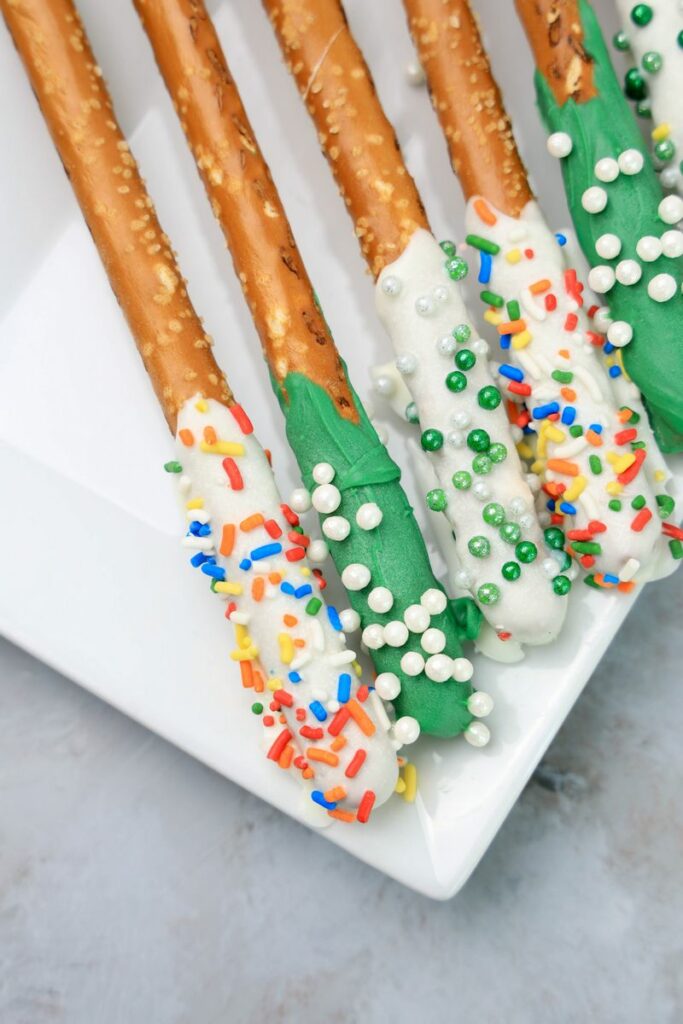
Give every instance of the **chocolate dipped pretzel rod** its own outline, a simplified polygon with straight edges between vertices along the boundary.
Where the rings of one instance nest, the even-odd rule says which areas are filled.
[[[522,421],[532,425],[538,436],[535,469],[541,475],[552,519],[546,533],[548,541],[576,556],[588,572],[587,583],[632,590],[635,578],[645,579],[671,571],[675,563],[663,556],[660,514],[670,515],[673,502],[663,491],[664,474],[656,457],[647,462],[649,433],[639,426],[639,411],[619,402],[613,381],[622,374],[612,346],[606,345],[612,364],[609,370],[598,352],[604,341],[586,310],[581,282],[563,254],[564,237],[552,234],[531,192],[505,108],[467,0],[405,0],[409,23],[455,168],[467,197],[467,242],[480,253],[481,296],[488,309],[484,318],[498,330],[502,350],[500,385],[525,401],[527,408]],[[591,83],[580,78],[580,68],[567,71],[582,95],[591,93]]]
[[[252,131],[211,20],[200,0],[136,0],[136,5],[228,245],[254,320],[286,422],[287,434],[309,493],[299,494],[297,508],[304,509],[310,502],[323,519],[323,531],[363,629],[362,635],[379,673],[377,689],[393,703],[406,724],[397,726],[399,735],[419,729],[443,737],[463,732],[475,746],[488,742],[488,728],[472,718],[489,712],[492,703],[486,695],[472,694],[472,664],[462,656],[461,637],[476,635],[480,616],[470,600],[451,604],[433,575],[423,540],[399,480],[401,472],[382,445],[347,378],[346,371],[319,309],[276,189]]]
[[[627,97],[636,101],[636,109],[645,116],[652,116],[654,120],[651,135],[656,160],[663,165],[660,175],[661,183],[667,188],[674,187],[683,194],[683,174],[680,169],[683,156],[683,104],[680,99],[683,87],[683,7],[672,0],[652,0],[648,3],[635,3],[631,0],[615,0],[622,20],[623,31],[616,34],[613,44],[620,50],[630,50],[638,64],[626,73],[624,87]]]
[[[660,448],[669,452],[683,450],[683,320],[681,234],[674,230],[683,215],[683,199],[676,195],[663,198],[658,178],[647,155],[642,138],[612,68],[595,15],[586,0],[517,0],[516,5],[537,62],[536,87],[541,117],[550,134],[548,143],[551,153],[561,159],[569,207],[583,252],[593,269],[588,281],[596,291],[608,295],[609,319],[607,334],[610,345],[622,348],[625,368],[645,397]]]
[[[320,142],[351,214],[364,256],[376,278],[376,307],[394,345],[397,366],[414,401],[421,426],[421,442],[438,482],[426,495],[429,508],[445,514],[452,528],[459,567],[454,582],[475,596],[485,616],[501,638],[532,644],[552,641],[562,626],[570,582],[553,557],[542,558],[543,535],[535,513],[533,497],[518,457],[505,405],[489,371],[486,342],[476,335],[458,284],[468,269],[451,242],[436,243],[423,214],[418,222],[414,212],[422,209],[416,187],[403,162],[394,132],[381,107],[367,65],[352,35],[338,0],[263,0],[288,63],[315,124]],[[407,228],[401,211],[413,210]]]
[[[319,596],[325,580],[307,565],[306,548],[315,554],[291,509],[281,502],[267,457],[255,438],[247,414],[236,404],[217,366],[200,321],[190,301],[179,268],[113,110],[111,100],[76,11],[70,0],[0,0],[0,5],[111,282],[154,383],[169,424],[176,429],[178,455],[164,467],[177,476],[189,527],[182,543],[214,592],[226,601],[226,616],[235,628],[237,642],[230,657],[239,663],[245,688],[262,720],[268,758],[302,778],[313,800],[338,819],[367,821],[372,808],[391,796],[397,781],[396,755],[382,701],[356,675],[356,655],[346,647],[339,614]],[[413,768],[404,783],[414,791]],[[345,623],[353,613],[341,612]],[[264,715],[262,701],[271,705]]]

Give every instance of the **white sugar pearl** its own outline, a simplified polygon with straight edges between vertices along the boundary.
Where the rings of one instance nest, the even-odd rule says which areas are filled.
[[[321,539],[315,539],[310,542],[306,550],[307,556],[310,561],[314,563],[320,563],[325,561],[329,554],[329,548],[326,542]]]
[[[422,634],[421,641],[422,648],[429,654],[437,654],[443,651],[446,645],[446,637],[442,630],[435,628],[429,628]]]
[[[471,421],[471,415],[465,410],[460,410],[451,417],[452,423],[457,427],[464,429],[470,425]]]
[[[633,329],[626,321],[614,321],[607,330],[607,339],[612,345],[618,348],[624,347],[632,340],[633,334]]]
[[[361,635],[362,643],[370,650],[377,650],[384,646],[385,642],[384,631],[380,624],[371,624],[364,629]]]
[[[420,734],[420,726],[416,719],[410,716],[404,716],[396,721],[392,731],[394,736],[401,744],[406,745],[414,743],[418,738]]]
[[[680,196],[671,195],[664,198],[660,203],[658,207],[658,213],[661,220],[668,224],[672,225],[678,223],[683,217],[683,200]]]
[[[557,564],[554,558],[548,557],[543,560],[541,564],[542,571],[547,578],[552,579],[558,574],[558,569]]]
[[[621,241],[617,235],[610,233],[605,233],[598,238],[595,244],[595,248],[598,255],[603,259],[612,259],[619,255],[622,247]]]
[[[573,144],[571,137],[566,132],[555,132],[550,135],[547,140],[547,149],[550,155],[559,159],[567,156],[572,152]]]
[[[467,682],[472,678],[474,671],[473,665],[469,659],[461,657],[453,660],[452,671],[452,678],[458,682]]]
[[[659,258],[662,252],[662,242],[656,236],[646,235],[639,239],[636,246],[636,251],[639,258],[645,262],[652,262]]]
[[[677,258],[683,255],[683,232],[676,230],[665,231],[661,238],[661,246],[664,256],[671,258]]]
[[[680,172],[676,167],[672,165],[662,168],[660,175],[660,182],[663,188],[670,189],[677,187]]]
[[[400,663],[401,670],[407,675],[413,677],[420,675],[423,671],[425,662],[423,656],[418,652],[408,651],[402,657]]]
[[[610,267],[606,265],[599,265],[590,270],[588,277],[588,285],[595,291],[599,293],[607,293],[614,285],[616,277],[614,270]]]
[[[465,434],[461,431],[455,430],[447,432],[445,440],[448,445],[454,448],[460,448],[464,447],[466,440]]]
[[[442,654],[435,654],[428,658],[425,664],[425,672],[428,678],[433,681],[439,683],[446,682],[451,676],[453,663],[451,658]]]
[[[375,689],[378,695],[384,700],[390,701],[395,699],[400,692],[401,688],[399,677],[395,674],[391,672],[379,673],[375,680]]]
[[[387,644],[392,647],[401,647],[406,643],[409,634],[407,626],[401,620],[395,620],[388,623],[384,628],[384,637]]]
[[[492,711],[494,706],[494,702],[492,698],[488,693],[481,691],[477,691],[468,698],[468,711],[477,718],[487,717]]]
[[[626,259],[619,262],[615,270],[617,281],[623,285],[628,286],[633,285],[639,281],[642,275],[642,270],[638,262],[632,259]]]
[[[481,338],[476,338],[471,344],[471,348],[477,355],[484,356],[488,355],[489,351],[489,346],[485,339]]]
[[[329,483],[314,488],[311,496],[313,506],[319,513],[326,514],[333,512],[338,508],[341,502],[341,494],[337,487]]]
[[[601,306],[596,312],[593,318],[594,325],[599,332],[606,333],[607,330],[612,321],[610,314],[610,309],[606,306]]]
[[[595,214],[602,212],[606,207],[608,199],[607,193],[602,187],[596,186],[592,186],[585,190],[582,196],[581,201],[582,206],[588,213]]]
[[[527,513],[519,517],[519,525],[524,529],[532,529],[534,522],[534,517],[531,513]]]
[[[491,496],[491,486],[484,481],[478,480],[472,487],[472,493],[481,502],[487,501]]]
[[[341,611],[339,614],[340,621],[344,632],[351,633],[357,631],[360,625],[360,616],[353,608],[348,608]]]
[[[347,538],[350,532],[350,523],[345,517],[339,516],[331,516],[322,523],[322,531],[330,540],[341,541]]]
[[[474,721],[468,726],[464,733],[465,739],[474,747],[480,748],[486,746],[490,740],[490,731],[484,723],[479,721]]]
[[[312,475],[315,482],[321,485],[331,483],[335,476],[335,472],[334,468],[330,463],[322,462],[315,465],[312,472]]]
[[[527,503],[524,498],[517,496],[510,501],[509,509],[513,516],[518,517],[523,514],[527,509]]]
[[[410,375],[414,373],[417,368],[418,362],[417,357],[411,353],[405,353],[398,357],[395,362],[397,370],[403,375]]]
[[[618,158],[618,165],[621,172],[627,175],[634,175],[639,173],[642,169],[644,165],[644,156],[639,150],[631,148],[623,151]]]
[[[428,610],[420,605],[414,604],[405,609],[403,618],[406,625],[410,631],[417,634],[422,633],[429,627],[430,617]]]
[[[446,609],[447,603],[446,595],[442,591],[435,588],[430,588],[423,593],[420,600],[422,607],[431,615],[436,615],[441,613]]]
[[[438,285],[433,289],[432,294],[434,298],[438,303],[442,304],[447,301],[449,296],[449,292],[448,288],[444,285]]]
[[[373,382],[373,387],[377,393],[385,397],[391,396],[395,390],[395,382],[389,375],[378,375]]]
[[[292,493],[289,502],[289,504],[292,510],[298,513],[306,513],[311,507],[311,498],[308,490],[302,487],[303,488],[296,488]]]
[[[356,514],[356,522],[360,529],[367,530],[371,530],[376,528],[382,522],[383,514],[379,506],[374,502],[367,502],[360,506]]]
[[[372,589],[368,596],[368,604],[372,611],[379,613],[385,613],[390,610],[394,603],[394,596],[388,588],[380,586]]]
[[[677,283],[675,278],[671,274],[661,273],[652,278],[648,284],[648,294],[654,301],[662,303],[670,300],[677,293]]]
[[[417,87],[422,86],[425,82],[425,73],[420,63],[416,60],[412,60],[407,65],[405,71],[406,79],[411,86]]]
[[[541,483],[539,477],[535,474],[529,473],[525,475],[525,481],[529,487],[531,491],[535,494],[540,491]]]
[[[397,276],[389,274],[384,276],[382,279],[381,284],[382,291],[389,297],[395,297],[402,291],[402,281]]]
[[[451,335],[446,335],[438,339],[437,343],[437,349],[443,356],[451,356],[455,351],[457,343]]]
[[[456,572],[454,578],[456,585],[463,590],[470,590],[474,582],[472,574],[466,570],[462,569]]]
[[[431,316],[435,311],[436,307],[436,303],[433,297],[429,295],[418,296],[415,302],[415,309],[418,315],[425,317]]]
[[[370,583],[371,575],[369,568],[361,563],[350,563],[343,571],[341,577],[342,583],[349,591],[358,591],[363,589]]]
[[[610,157],[606,157],[599,160],[595,165],[594,172],[596,177],[603,182],[612,182],[619,176],[619,166],[618,161]]]

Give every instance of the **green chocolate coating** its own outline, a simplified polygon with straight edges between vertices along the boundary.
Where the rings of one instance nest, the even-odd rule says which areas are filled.
[[[420,602],[421,595],[428,589],[444,590],[433,575],[424,541],[400,482],[400,470],[381,443],[357,396],[353,394],[360,420],[357,424],[340,416],[328,394],[303,374],[291,373],[284,379],[282,391],[274,380],[274,389],[284,414],[288,439],[299,465],[304,483],[311,491],[315,486],[311,472],[317,463],[328,462],[336,469],[334,484],[341,492],[342,502],[334,514],[348,519],[352,530],[344,541],[328,540],[331,555],[340,574],[350,563],[361,563],[369,567],[373,578],[365,590],[348,592],[349,602],[359,615],[363,626],[401,619],[408,605]],[[423,732],[447,738],[463,732],[473,719],[466,702],[473,691],[471,682],[432,682],[424,673],[412,678],[401,671],[400,660],[407,651],[422,652],[419,635],[410,632],[407,643],[398,649],[387,645],[370,653],[378,673],[393,672],[401,679],[401,691],[393,703],[398,717],[409,715],[418,721]],[[461,640],[477,636],[482,615],[470,599],[449,602],[444,612],[432,616],[431,625],[445,632],[447,653],[453,658],[462,656]],[[374,501],[384,513],[381,524],[373,530],[363,530],[356,524],[356,513],[362,504]],[[395,603],[388,614],[374,613],[366,601],[371,588],[385,586],[395,595]]]
[[[683,260],[661,257],[652,262],[639,261],[635,245],[644,234],[659,237],[672,227],[658,217],[658,205],[664,196],[641,135],[612,68],[598,23],[587,0],[579,0],[586,49],[593,58],[597,96],[580,105],[571,99],[559,106],[542,74],[536,73],[537,98],[542,118],[549,132],[566,131],[575,143],[570,154],[562,160],[565,188],[578,239],[589,263],[614,265],[622,259],[635,259],[643,269],[639,283],[627,287],[617,282],[605,297],[613,319],[630,323],[634,333],[631,342],[622,350],[626,370],[645,396],[659,447],[666,452],[683,451],[683,304],[680,293]],[[592,185],[602,185],[593,174],[597,159],[617,156],[626,149],[637,149],[645,158],[644,168],[635,176],[620,174],[614,182],[604,185],[608,195],[607,209],[598,214],[587,213],[581,205],[582,193]],[[659,303],[650,298],[646,289],[650,280],[661,272],[673,275],[679,283],[679,291],[669,302]],[[595,241],[606,232],[617,234],[623,245],[617,260],[603,260],[596,255]]]

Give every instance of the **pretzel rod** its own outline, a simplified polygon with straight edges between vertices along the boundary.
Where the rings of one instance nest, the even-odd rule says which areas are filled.
[[[665,165],[660,174],[660,180],[665,187],[675,187],[683,195],[683,176],[680,165],[683,154],[683,105],[680,100],[683,89],[683,48],[680,41],[683,33],[683,8],[667,0],[651,0],[646,4],[635,4],[630,0],[615,0],[625,30],[614,37],[614,44],[619,50],[630,49],[637,66],[630,68],[625,77],[625,94],[637,102],[638,113],[651,114],[655,123],[650,133],[657,162]]]
[[[388,736],[389,723],[380,700],[356,675],[356,654],[346,646],[342,627],[356,626],[354,613],[327,608],[319,595],[326,584],[319,570],[308,567],[306,551],[318,562],[326,545],[305,537],[296,515],[279,497],[269,463],[242,408],[191,390],[178,411],[177,457],[164,466],[179,482],[188,528],[182,544],[217,596],[227,601],[226,616],[235,628],[237,642],[230,657],[240,664],[243,686],[258,698],[251,709],[262,718],[268,758],[302,778],[313,801],[334,817],[362,822],[392,794],[398,777],[394,748],[406,730],[397,723],[398,736]],[[71,0],[0,0],[1,8],[70,175],[106,269],[124,309],[131,309],[130,326],[141,349],[159,320],[157,291],[142,293],[133,275],[138,270],[150,280],[157,265],[163,268],[162,281],[181,278],[168,243],[153,215],[153,206],[116,122],[111,102]],[[183,289],[181,303],[173,290],[169,301],[186,323],[172,351],[162,345],[150,371],[170,382],[200,324]],[[128,220],[130,213],[130,187],[159,239],[163,238],[163,258],[136,243],[131,247]]]
[[[539,436],[532,468],[541,475],[552,516],[546,539],[574,555],[588,572],[587,582],[630,590],[637,579],[671,571],[674,562],[661,559],[660,510],[670,511],[671,499],[663,492],[665,477],[655,459],[645,462],[647,436],[640,430],[637,409],[624,410],[613,385],[622,370],[613,346],[607,345],[609,367],[597,354],[604,341],[584,306],[583,287],[547,225],[524,177],[511,126],[467,0],[405,0],[410,26],[431,89],[432,99],[446,136],[454,167],[467,168],[463,188],[467,195],[467,240],[480,257],[486,320],[497,329],[502,346],[499,385],[513,395],[523,397],[528,410],[525,416]],[[492,177],[499,178],[493,193],[506,202],[501,209],[489,195]],[[586,92],[587,78],[576,73],[569,77]],[[517,211],[517,197],[529,197]],[[518,169],[511,180],[510,167]]]
[[[610,344],[622,347],[625,368],[644,394],[659,445],[665,451],[683,450],[683,344],[683,303],[681,296],[683,238],[674,228],[683,216],[683,199],[675,195],[663,198],[658,178],[645,151],[643,140],[613,71],[595,15],[586,0],[517,0],[517,7],[537,63],[536,87],[541,116],[550,134],[549,150],[561,159],[569,207],[583,252],[593,268],[591,283],[597,292],[608,293],[611,321],[607,333]],[[575,73],[557,76],[557,67],[575,67]]]
[[[376,307],[397,355],[396,366],[404,376],[422,427],[421,443],[439,483],[425,495],[429,509],[444,513],[450,525],[449,547],[454,545],[460,568],[453,583],[473,594],[490,624],[502,638],[533,644],[551,641],[560,630],[567,606],[562,597],[571,582],[563,576],[551,590],[560,570],[556,560],[537,557],[543,548],[543,535],[535,513],[533,497],[519,460],[505,407],[488,367],[486,342],[477,337],[457,282],[467,273],[467,265],[450,241],[438,246],[424,218],[388,264],[386,260],[376,283]],[[287,62],[303,95],[343,197],[353,191],[354,203],[347,203],[372,272],[378,268],[363,243],[365,224],[375,224],[374,240],[385,255],[394,250],[396,233],[404,224],[373,183],[380,177],[385,159],[383,147],[363,140],[391,141],[392,162],[410,195],[418,196],[375,90],[366,63],[350,31],[338,0],[264,0]],[[362,151],[365,164],[359,181],[358,154]],[[395,223],[384,228],[387,217]]]
[[[305,510],[311,503],[323,519],[323,532],[363,629],[362,637],[379,672],[378,687],[406,720],[397,735],[411,736],[412,727],[445,737],[462,732],[477,746],[488,740],[488,729],[472,719],[487,699],[472,695],[472,665],[462,656],[461,637],[477,635],[479,616],[472,602],[450,603],[432,573],[424,543],[399,480],[400,471],[379,440],[348,380],[332,339],[316,309],[313,292],[298,255],[284,211],[256,141],[209,16],[199,0],[136,0],[136,5],[220,223],[262,335],[259,312],[275,293],[279,299],[266,318],[278,329],[272,345],[266,338],[264,346],[286,421],[287,434],[308,491],[296,495],[296,510]],[[347,406],[335,401],[329,385],[318,369],[321,360],[348,396]],[[309,332],[300,316],[303,305],[308,316],[318,316],[322,334]]]

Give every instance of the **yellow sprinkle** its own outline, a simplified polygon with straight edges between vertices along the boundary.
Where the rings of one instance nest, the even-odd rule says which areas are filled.
[[[529,331],[525,330],[518,334],[512,336],[512,349],[519,350],[525,348],[533,339],[533,337]]]
[[[252,643],[251,638],[247,629],[243,624],[235,624],[236,641],[239,648],[244,649],[248,648]]]
[[[665,122],[659,124],[653,129],[651,134],[652,138],[655,142],[664,140],[668,138],[671,132],[671,125]]]
[[[224,593],[234,596],[240,596],[243,592],[243,586],[237,583],[226,581],[220,581],[215,583],[214,588],[215,592]]]
[[[665,480],[667,475],[665,471],[661,469],[659,469],[654,472],[654,478],[657,483],[661,482]]]
[[[605,489],[609,495],[616,496],[622,493],[623,489],[623,485],[616,480],[607,483]]]
[[[505,255],[507,262],[513,265],[519,263],[522,257],[521,249],[516,248],[508,251]]]
[[[399,776],[396,783],[395,788],[395,792],[398,794],[403,794],[406,789],[406,784],[403,778]]]
[[[566,437],[566,433],[549,422],[545,420],[543,432],[545,437],[549,440],[555,443],[562,443]]]
[[[537,475],[542,475],[545,469],[545,464],[544,460],[537,460],[532,463],[530,468],[533,473]]]
[[[403,774],[405,782],[405,791],[403,795],[406,802],[412,803],[415,800],[417,791],[417,771],[416,766],[412,763],[407,763],[404,768]]]
[[[186,503],[186,507],[188,510],[197,509],[202,509],[204,506],[204,502],[203,498],[196,498],[191,500]]]
[[[289,665],[293,659],[294,655],[294,645],[291,636],[285,633],[278,634],[278,640],[281,660],[284,664]]]
[[[362,667],[358,661],[354,661],[352,664],[352,667],[356,675],[360,678],[362,673]]]
[[[563,494],[563,499],[571,503],[578,498],[585,489],[587,485],[587,479],[583,476],[580,475],[575,478],[571,484]]]
[[[537,438],[537,451],[539,456],[545,457],[547,453],[547,441],[545,433],[541,430]]]
[[[614,472],[617,476],[626,471],[635,461],[635,455],[630,453],[619,455],[615,452],[607,452],[606,455],[607,460],[612,467]]]
[[[519,442],[517,445],[517,450],[519,454],[522,459],[532,459],[534,454],[533,450],[530,445],[525,442]]]
[[[503,318],[502,315],[492,310],[487,310],[483,315],[484,320],[492,325],[496,326],[503,322]]]
[[[269,691],[273,692],[277,690],[282,688],[282,682],[281,678],[277,677],[271,677],[267,683],[267,687]]]
[[[251,661],[258,657],[259,653],[259,649],[255,646],[251,646],[246,649],[239,650],[235,650],[230,653],[230,658],[235,661],[239,662],[244,661]]]
[[[195,409],[201,413],[207,412],[208,406],[207,402],[203,399],[199,399],[195,404]]]
[[[214,444],[210,444],[204,441],[200,442],[201,451],[207,453],[229,456],[238,456],[243,455],[245,450],[243,445],[239,443],[224,441],[218,441]]]
[[[310,576],[311,574],[311,569],[307,566],[301,566],[299,570],[300,574],[303,576]]]

